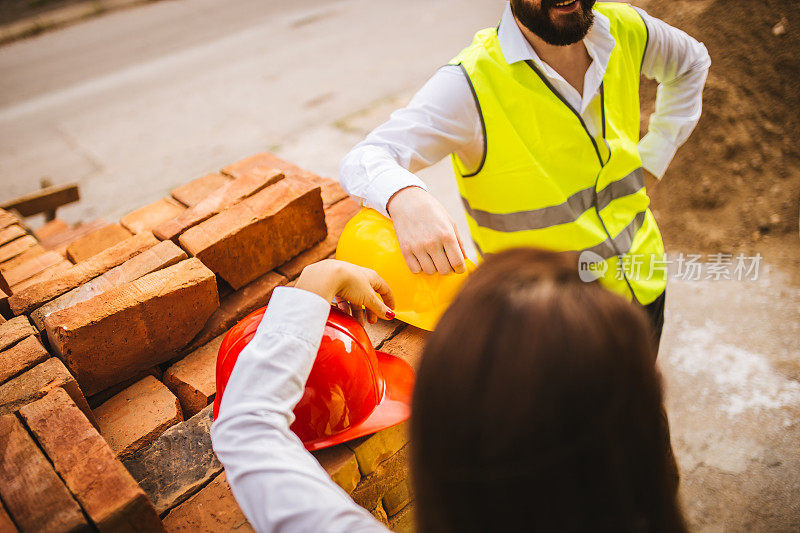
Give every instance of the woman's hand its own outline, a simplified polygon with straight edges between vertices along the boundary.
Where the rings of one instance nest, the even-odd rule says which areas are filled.
[[[395,317],[391,309],[395,304],[388,284],[373,270],[361,267],[342,261],[328,259],[307,266],[300,275],[295,287],[317,294],[329,302],[335,297],[341,309],[344,303],[349,302],[353,316],[363,324],[365,307],[368,323],[375,323],[379,316],[389,321]]]

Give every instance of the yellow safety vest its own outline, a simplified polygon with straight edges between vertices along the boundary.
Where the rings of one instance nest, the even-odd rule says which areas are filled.
[[[496,27],[478,31],[472,43],[450,62],[461,67],[470,83],[481,117],[484,134],[484,157],[477,171],[470,172],[455,153],[451,157],[473,240],[482,254],[523,246],[535,246],[560,251],[580,251],[582,260],[597,260],[591,267],[609,289],[643,304],[652,303],[665,289],[667,276],[661,236],[649,206],[638,148],[640,122],[639,79],[648,32],[639,14],[626,3],[598,3],[594,9],[609,18],[615,43],[598,97],[590,104],[602,119],[602,132],[593,138],[578,112],[565,101],[531,61],[507,64],[500,48]]]

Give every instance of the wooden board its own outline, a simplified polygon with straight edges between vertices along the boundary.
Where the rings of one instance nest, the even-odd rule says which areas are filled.
[[[80,200],[79,192],[77,184],[64,184],[66,185],[51,186],[0,204],[0,208],[7,210],[16,210],[21,216],[30,216],[45,212],[53,211],[60,206]]]

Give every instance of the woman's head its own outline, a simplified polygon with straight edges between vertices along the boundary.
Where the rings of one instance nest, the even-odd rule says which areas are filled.
[[[576,256],[520,248],[489,257],[469,279],[427,342],[414,391],[412,423],[413,463],[420,526],[424,531],[501,530],[522,526],[526,529],[570,531],[575,530],[653,531],[682,529],[682,523],[675,499],[675,482],[669,471],[661,384],[644,312],[596,284],[579,280]]]

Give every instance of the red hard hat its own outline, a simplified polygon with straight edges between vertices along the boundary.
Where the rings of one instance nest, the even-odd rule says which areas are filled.
[[[354,318],[333,307],[327,321],[318,353],[306,384],[304,394],[294,410],[295,420],[290,428],[300,437],[307,450],[316,450],[351,440],[395,425],[409,418],[411,397],[414,381],[414,372],[408,363],[392,355],[375,351],[365,330]],[[227,333],[220,347],[216,368],[216,395],[213,408],[214,419],[217,418],[224,390],[239,354],[253,337],[267,307],[255,311],[244,318]]]

